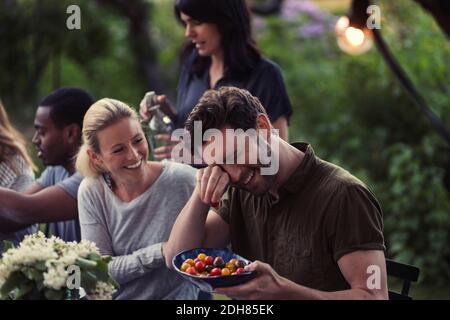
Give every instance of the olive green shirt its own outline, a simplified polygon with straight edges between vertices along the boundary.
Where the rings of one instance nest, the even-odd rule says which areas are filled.
[[[230,226],[231,247],[234,252],[251,260],[259,260],[270,264],[278,274],[299,284],[315,289],[327,291],[343,290],[350,288],[339,268],[337,262],[342,256],[357,250],[385,250],[383,234],[382,211],[373,193],[359,180],[344,169],[316,157],[311,146],[304,144],[293,144],[293,146],[305,153],[304,159],[288,180],[279,190],[279,195],[277,199],[272,195],[255,196],[245,190],[230,187],[222,199],[218,213]]]

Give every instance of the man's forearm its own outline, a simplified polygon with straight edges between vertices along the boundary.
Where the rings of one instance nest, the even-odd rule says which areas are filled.
[[[15,222],[27,224],[53,222],[74,219],[78,217],[77,201],[59,186],[52,186],[38,191],[32,194],[20,193],[8,189],[0,188],[0,207],[3,207],[14,214],[4,214],[0,213],[0,217],[4,217]]]
[[[10,233],[18,231],[25,228],[26,227],[27,227],[31,224],[24,224],[18,223],[2,217],[0,217],[0,233]],[[0,214],[2,211],[4,210],[0,210]]]
[[[205,234],[205,224],[207,215],[210,207],[202,202],[200,199],[197,188],[196,188],[191,197],[179,215],[173,227],[168,241],[164,247],[164,253],[167,266],[171,269],[171,261],[176,254],[182,250],[185,250],[201,246],[203,242]]]
[[[27,207],[27,201],[26,196],[16,191],[4,188],[0,188],[0,207],[5,210],[0,210],[0,218],[12,221],[16,223],[29,223],[26,212],[22,210]]]
[[[346,290],[330,292],[322,291],[314,289],[299,285],[287,279],[284,279],[282,294],[284,296],[279,299],[300,300],[378,300],[387,299],[387,297],[382,290],[372,290],[360,288],[354,288]]]

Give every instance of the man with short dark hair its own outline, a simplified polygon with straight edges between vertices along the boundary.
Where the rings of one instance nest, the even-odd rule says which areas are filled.
[[[38,180],[23,193],[16,192],[0,187],[0,207],[8,209],[0,211],[0,231],[5,232],[14,231],[34,223],[47,223],[47,232],[61,238],[66,241],[77,241],[81,240],[77,206],[77,192],[82,176],[75,171],[74,160],[81,143],[81,134],[84,115],[93,102],[93,98],[83,89],[68,87],[56,90],[41,101],[37,109],[34,122],[35,132],[32,141],[38,151],[38,156],[47,167]]]
[[[382,211],[372,192],[359,180],[343,169],[316,157],[310,145],[303,143],[289,144],[278,137],[258,99],[250,95],[247,91],[235,88],[222,88],[206,92],[189,116],[185,126],[194,142],[196,133],[202,135],[211,130],[218,130],[224,139],[216,137],[193,149],[202,149],[203,160],[210,165],[198,171],[196,188],[192,196],[178,217],[167,244],[163,248],[167,264],[170,268],[172,257],[180,251],[197,247],[224,247],[230,244],[234,252],[255,261],[245,268],[256,272],[256,277],[247,283],[237,286],[217,289],[216,292],[238,299],[387,299],[387,286],[384,250]],[[239,145],[239,134],[228,136],[228,131],[238,130],[256,131],[257,141],[251,144]],[[265,145],[272,163],[264,162],[259,153],[255,162],[249,162],[254,151]],[[263,171],[274,162],[278,162],[276,172],[267,174]],[[201,126],[201,132],[196,132],[198,122]],[[236,160],[242,154],[244,162]]]

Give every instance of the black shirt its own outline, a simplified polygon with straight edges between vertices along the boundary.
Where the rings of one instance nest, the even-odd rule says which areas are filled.
[[[222,78],[215,84],[214,90],[224,86],[232,86],[248,90],[253,95],[257,97],[265,108],[272,122],[276,121],[280,116],[291,117],[292,109],[281,73],[279,66],[273,62],[267,59],[262,59],[245,79],[238,79],[227,77]],[[204,92],[210,89],[209,68],[205,68],[205,71],[198,77],[192,70],[192,64],[195,56],[191,55],[185,62],[182,67],[180,79],[178,86],[177,102],[176,106],[177,112],[177,118],[175,122],[176,128],[182,128],[189,114],[198,102]]]

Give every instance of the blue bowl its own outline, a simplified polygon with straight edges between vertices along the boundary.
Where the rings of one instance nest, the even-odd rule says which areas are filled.
[[[211,292],[216,288],[233,286],[245,283],[255,277],[255,271],[247,271],[236,275],[222,276],[202,277],[188,274],[180,270],[180,267],[185,260],[190,258],[193,259],[197,258],[198,254],[203,253],[207,255],[215,257],[220,256],[226,261],[228,261],[233,258],[238,260],[242,260],[249,265],[250,261],[234,253],[228,249],[197,248],[196,248],[181,252],[174,257],[172,261],[172,264],[175,270],[184,278],[191,282],[203,291],[207,292]]]

